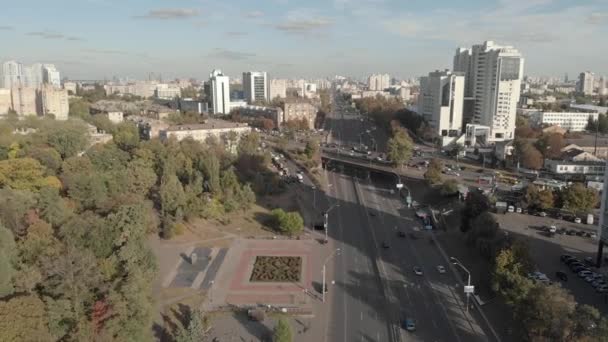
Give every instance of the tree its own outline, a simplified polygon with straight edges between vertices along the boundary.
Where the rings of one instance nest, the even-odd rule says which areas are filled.
[[[81,99],[75,98],[70,98],[69,101],[69,116],[72,117],[76,117],[84,119],[88,118],[90,115],[90,104],[85,101]]]
[[[0,274],[3,274],[0,278],[0,298],[10,295],[14,292],[13,281],[13,277],[16,273],[15,265],[17,260],[17,247],[12,232],[6,228],[0,223]]]
[[[48,144],[54,148],[61,156],[64,159],[74,156],[79,152],[84,151],[88,144],[88,138],[85,127],[81,125],[64,125],[60,126],[53,126],[41,133],[41,134],[45,136]]]
[[[548,189],[543,190],[539,190],[534,184],[529,184],[526,190],[525,198],[528,206],[539,209],[544,210],[554,207],[554,196],[552,191]]]
[[[44,186],[61,187],[57,178],[53,176],[45,176],[45,169],[37,160],[30,158],[16,158],[18,159],[0,161],[0,187],[8,186],[14,189],[33,191],[37,191]]]
[[[529,169],[538,170],[543,166],[543,156],[532,144],[526,143],[522,148],[520,152],[521,159],[523,166]]]
[[[516,251],[512,248],[505,248],[499,252],[495,259],[492,283],[493,290],[499,293],[505,299],[506,303],[517,309],[526,299],[533,286],[532,282],[526,275],[528,271],[524,263],[519,259]]]
[[[442,186],[440,191],[443,196],[450,196],[456,194],[459,190],[457,181],[453,179],[450,179],[443,182]]]
[[[256,154],[258,149],[260,145],[260,135],[256,132],[252,132],[245,135],[240,139],[237,150],[239,155],[241,154],[252,155]]]
[[[564,341],[569,330],[572,329],[572,322],[570,318],[576,307],[576,303],[573,297],[564,289],[560,286],[552,285],[545,285],[537,284],[532,287],[525,300],[520,305],[523,307],[519,310],[521,313],[521,318],[524,323],[525,329],[530,340]]]
[[[468,192],[467,196],[465,200],[465,205],[462,211],[462,218],[461,231],[465,232],[471,229],[473,221],[476,217],[489,210],[490,204],[488,198],[481,193],[473,191],[474,192]]]
[[[286,318],[280,317],[278,321],[273,330],[273,342],[292,342],[293,339],[292,334],[291,327],[289,323]]]
[[[35,341],[49,341],[54,340],[51,336],[47,326],[48,322],[44,303],[35,295],[13,297],[7,301],[0,301],[0,340],[8,342]]]
[[[139,131],[137,127],[134,123],[130,122],[124,122],[118,125],[117,125],[113,133],[113,140],[117,146],[126,151],[130,151],[138,146],[140,139]]]
[[[431,184],[437,184],[441,182],[442,180],[441,171],[443,167],[440,160],[433,158],[429,164],[428,168],[424,175],[425,180]]]
[[[392,138],[388,140],[387,147],[387,155],[389,159],[397,166],[401,167],[408,162],[412,155],[413,147],[413,143],[411,139],[405,130],[401,128],[397,128],[393,130],[393,134]]]
[[[309,160],[317,160],[318,162],[320,149],[319,143],[317,140],[313,139],[308,139],[306,143],[305,149],[304,151],[306,155]]]
[[[184,328],[180,329],[179,333],[176,338],[176,342],[198,342],[203,341],[206,336],[209,329],[209,321],[207,317],[203,313],[201,310],[198,309],[193,312],[189,318],[189,320]]]
[[[585,188],[584,184],[578,183],[574,183],[563,192],[564,207],[572,211],[577,212],[588,212],[597,205],[599,198],[598,194],[596,190],[589,188]]]
[[[546,158],[557,158],[562,154],[561,150],[565,144],[564,139],[562,135],[558,133],[551,133],[549,134],[543,134],[536,142],[535,146],[542,155]]]
[[[37,160],[47,169],[47,173],[56,174],[60,168],[62,163],[61,155],[53,148],[49,147],[40,147],[36,146],[28,150],[27,156]]]
[[[277,230],[284,234],[290,235],[294,235],[299,233],[302,231],[304,223],[302,218],[299,213],[295,212],[286,212],[282,209],[274,209],[271,213],[274,225]]]

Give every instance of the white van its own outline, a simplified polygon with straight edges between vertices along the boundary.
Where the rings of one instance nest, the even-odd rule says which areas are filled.
[[[514,213],[515,211],[515,210],[514,206],[510,205],[507,210],[509,213]]]

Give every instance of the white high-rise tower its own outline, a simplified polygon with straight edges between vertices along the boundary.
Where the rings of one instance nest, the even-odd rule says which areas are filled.
[[[230,100],[229,77],[224,75],[221,70],[213,70],[210,76],[210,93],[211,97],[212,107],[213,114],[229,114],[230,110]]]

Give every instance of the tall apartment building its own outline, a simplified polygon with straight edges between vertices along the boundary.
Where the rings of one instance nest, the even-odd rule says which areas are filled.
[[[581,93],[585,95],[593,95],[595,76],[592,72],[587,71],[585,72],[580,73],[577,85],[577,92]]]
[[[251,104],[252,103],[259,100],[266,101],[270,100],[268,93],[267,72],[248,71],[243,73],[243,85],[244,97],[247,102]]]
[[[608,95],[608,85],[606,84],[606,80],[604,76],[602,76],[599,78],[598,91],[598,95],[603,96]]]
[[[278,97],[281,98],[286,98],[286,95],[287,83],[285,79],[271,79],[269,82],[269,99],[272,100]]]
[[[514,139],[514,135],[517,105],[519,101],[521,85],[523,74],[524,59],[518,50],[510,46],[500,46],[491,41],[487,41],[482,44],[475,45],[470,49],[458,49],[454,59],[455,69],[465,74],[465,98],[468,89],[472,103],[470,122],[474,124],[489,127],[487,142],[494,142]]]
[[[373,90],[382,91],[390,87],[390,75],[386,74],[374,74],[368,77],[368,84],[369,90]]]
[[[7,88],[0,88],[0,115],[6,115],[11,108],[12,108],[11,89]]]
[[[11,87],[12,108],[16,111],[19,116],[23,116],[38,115],[38,109],[37,100],[38,100],[35,88],[27,87]]]
[[[418,101],[419,107],[419,113],[427,120],[437,136],[441,138],[442,146],[447,145],[460,136],[462,132],[463,116],[463,105],[465,89],[465,76],[447,71],[437,71],[429,73],[427,77],[421,77],[420,82],[420,92]]]
[[[44,64],[42,69],[43,71],[43,82],[47,84],[51,85],[55,87],[59,87],[61,86],[61,82],[60,73],[55,67],[53,64]]]
[[[23,68],[22,64],[15,61],[7,61],[2,64],[2,68],[0,70],[0,88],[8,88],[19,87],[25,84],[25,80],[23,77]]]
[[[69,108],[68,94],[67,90],[58,88],[50,84],[47,84],[40,89],[40,113],[43,115],[53,114],[56,120],[68,120]]]
[[[230,98],[229,77],[224,75],[221,70],[213,70],[210,76],[210,84],[211,106],[213,114],[229,114],[230,110]]]

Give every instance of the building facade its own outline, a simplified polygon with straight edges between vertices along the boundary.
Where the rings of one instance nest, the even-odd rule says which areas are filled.
[[[69,113],[69,106],[68,95],[67,90],[63,89],[57,88],[49,84],[41,88],[39,93],[40,95],[40,105],[41,103],[40,112],[42,115],[46,115],[53,114],[56,120],[67,120]]]
[[[427,121],[436,134],[441,140],[442,146],[448,145],[462,135],[464,90],[465,79],[464,75],[456,74],[446,70],[432,72],[426,77],[420,78],[419,112]]]
[[[205,123],[201,124],[184,125],[172,126],[160,131],[159,135],[162,140],[165,140],[173,138],[179,141],[187,138],[191,138],[200,142],[206,142],[208,138],[215,138],[223,142],[230,151],[235,152],[240,137],[251,132],[251,128],[247,124],[237,123],[215,119],[208,119]],[[231,137],[234,133],[235,140],[231,140]]]
[[[256,101],[266,101],[271,100],[268,93],[267,72],[248,71],[243,73],[243,84],[244,98],[250,105]]]
[[[38,115],[38,108],[39,108],[37,99],[36,89],[28,87],[14,87],[11,89],[12,107],[19,116],[27,116]]]
[[[383,91],[384,90],[390,87],[390,75],[388,74],[374,74],[369,76],[368,81],[368,86],[369,90]]]
[[[266,118],[272,120],[275,128],[280,128],[284,121],[283,109],[276,107],[267,107],[261,106],[247,105],[239,108],[239,114],[243,116],[259,118]]]
[[[181,90],[179,87],[167,84],[157,84],[156,86],[155,93],[155,97],[159,99],[166,99],[170,100],[181,96]]]
[[[285,79],[271,79],[269,82],[269,99],[272,100],[278,97],[279,98],[286,98],[286,95],[287,83]]]
[[[11,88],[25,86],[25,81],[23,73],[23,67],[21,63],[14,61],[7,61],[2,64],[2,68],[0,70],[0,88]]]
[[[229,77],[224,75],[221,70],[213,70],[210,76],[210,87],[211,103],[211,107],[213,114],[229,114],[230,110],[230,96]]]
[[[510,46],[500,46],[491,41],[487,41],[482,44],[475,45],[470,49],[459,49],[455,58],[459,70],[470,77],[465,82],[465,89],[470,89],[473,103],[471,123],[487,127],[490,133],[486,138],[487,143],[499,141],[510,140],[514,138],[515,123],[517,107],[520,98],[521,84],[523,75],[524,59],[518,50]],[[470,52],[470,61],[467,69],[466,56]]]
[[[45,83],[51,85],[55,87],[60,87],[61,85],[61,80],[60,73],[53,64],[44,64],[42,68],[43,74],[43,83]],[[34,85],[29,85],[32,86]]]
[[[286,101],[283,106],[283,110],[284,122],[296,120],[305,120],[308,124],[308,128],[313,129],[317,113],[317,108],[309,102],[292,100],[293,101]]]
[[[557,125],[565,130],[573,132],[580,131],[585,131],[588,123],[589,118],[596,120],[598,119],[599,113],[595,112],[594,113],[578,112],[535,112],[530,115],[531,121],[533,121],[535,125],[539,126],[548,125]]]
[[[593,73],[588,71],[587,71],[580,73],[579,78],[577,84],[577,92],[578,92],[585,95],[593,95],[594,89],[594,87],[595,77]]]
[[[6,115],[12,107],[11,90],[11,89],[4,88],[0,88],[0,115]]]

